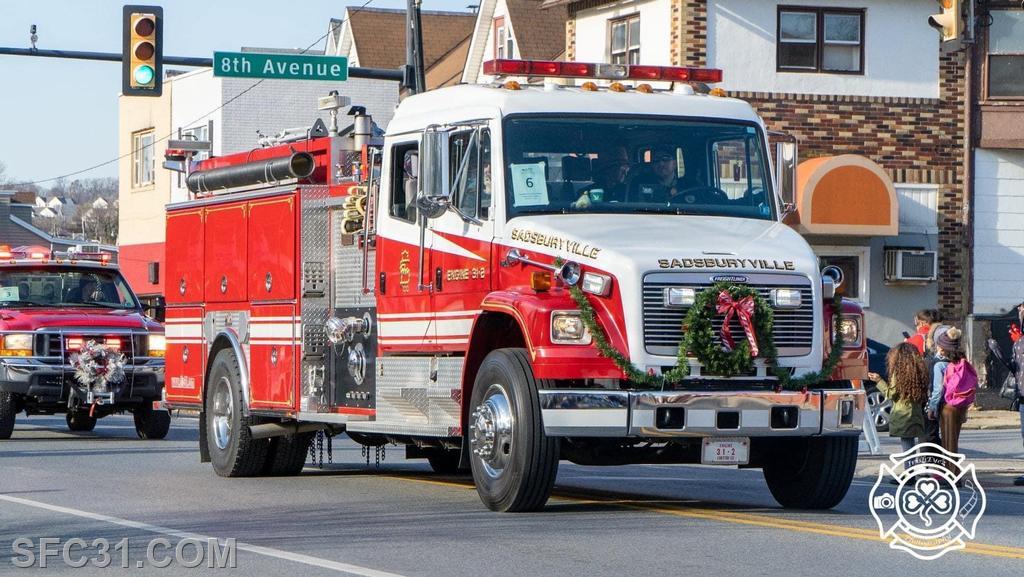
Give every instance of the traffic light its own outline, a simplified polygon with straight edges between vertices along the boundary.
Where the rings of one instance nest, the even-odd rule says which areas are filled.
[[[125,5],[123,9],[122,94],[126,96],[160,96],[162,92],[162,20],[163,14],[161,6]]]
[[[943,43],[957,42],[963,33],[962,0],[938,0],[942,10],[941,14],[935,14],[930,16],[928,21],[930,25],[941,32],[941,39]]]

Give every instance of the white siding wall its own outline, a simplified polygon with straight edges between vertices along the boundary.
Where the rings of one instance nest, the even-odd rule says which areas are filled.
[[[786,0],[782,1],[710,0],[708,11],[708,65],[724,70],[724,81],[720,86],[728,90],[792,93],[938,98],[939,52],[937,33],[927,23],[928,16],[938,10],[935,0]],[[865,52],[864,75],[776,72],[777,7],[781,5],[804,5],[827,8],[865,8]]]
[[[938,186],[929,184],[900,184],[895,184],[899,207],[899,225],[901,233],[911,233],[938,234],[937,209]]]
[[[206,69],[172,77],[173,89],[171,104],[171,130],[176,136],[178,127],[183,129],[213,121],[213,155],[223,155],[222,120],[222,109],[209,114],[221,104],[221,79],[213,76],[211,69]],[[182,186],[178,186],[179,178],[172,174],[171,194],[170,203],[188,200],[187,190],[184,186],[184,178],[180,179]],[[162,165],[162,159],[158,159],[158,165]]]
[[[650,0],[622,2],[595,9],[582,11],[576,15],[576,49],[575,60],[581,62],[610,62],[609,29],[608,20],[639,13],[641,31],[640,60],[641,64],[660,65],[671,65],[671,39],[670,4],[668,0]]]
[[[975,155],[976,166],[975,191],[974,302],[973,314],[1002,314],[1024,300],[1024,151],[977,149]]]
[[[489,83],[494,80],[494,76],[487,75],[483,74],[483,68],[482,63],[495,58],[495,53],[494,46],[496,29],[495,31],[494,18],[504,17],[504,24],[506,28],[506,34],[511,34],[514,42],[512,58],[517,59],[521,57],[519,49],[519,44],[512,30],[512,21],[508,14],[508,8],[505,0],[495,0],[495,5],[493,14],[488,25],[488,31],[484,40],[483,55],[480,68],[475,83]],[[510,58],[507,54],[505,58]]]

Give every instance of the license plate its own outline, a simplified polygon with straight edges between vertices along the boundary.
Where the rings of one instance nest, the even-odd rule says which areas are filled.
[[[746,437],[732,437],[726,438],[704,437],[702,451],[702,464],[730,465],[747,464],[749,460],[750,439]]]

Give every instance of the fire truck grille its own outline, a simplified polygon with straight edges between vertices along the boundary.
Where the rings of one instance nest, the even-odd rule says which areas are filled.
[[[712,284],[669,280],[665,278],[671,275],[659,274],[649,276],[643,284],[643,319],[645,349],[652,354],[675,356],[683,336],[682,323],[689,308],[669,308],[664,306],[664,293],[666,288],[683,286],[694,287],[698,294]],[[796,309],[775,309],[773,338],[780,356],[802,356],[810,354],[814,337],[814,309],[809,282],[800,283],[798,278],[789,277],[787,282],[760,285],[755,277],[750,283],[756,286],[761,296],[770,301],[770,290],[777,288],[789,288],[801,290],[803,294],[802,305]],[[735,317],[729,325],[735,338],[743,338],[743,328]],[[716,344],[723,319],[717,315],[712,320]]]

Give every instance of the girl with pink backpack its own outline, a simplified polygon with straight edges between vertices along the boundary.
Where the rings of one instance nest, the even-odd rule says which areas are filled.
[[[939,414],[942,445],[946,450],[954,453],[958,452],[959,437],[962,426],[966,421],[968,408],[974,402],[978,383],[977,374],[973,366],[967,361],[961,345],[962,330],[952,327],[934,337],[938,360],[933,369],[932,390],[928,407],[929,417],[933,418]],[[944,401],[940,413],[940,401]]]

